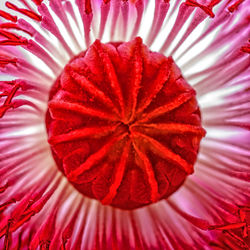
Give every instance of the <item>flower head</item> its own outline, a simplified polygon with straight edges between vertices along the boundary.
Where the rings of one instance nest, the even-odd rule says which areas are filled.
[[[233,249],[249,247],[249,208],[250,202],[249,167],[250,149],[249,74],[250,70],[249,47],[249,1],[212,1],[118,0],[4,0],[0,5],[0,70],[1,74],[0,91],[0,246],[5,249],[77,249],[163,249],[214,248]]]

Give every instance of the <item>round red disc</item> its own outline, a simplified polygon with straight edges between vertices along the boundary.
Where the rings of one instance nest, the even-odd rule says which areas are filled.
[[[132,209],[144,206],[166,198],[180,187],[188,175],[193,173],[193,166],[196,160],[201,138],[205,135],[205,131],[201,126],[200,112],[195,96],[195,91],[185,80],[172,58],[149,50],[142,42],[141,38],[137,38],[131,42],[102,44],[98,39],[84,52],[75,57],[67,64],[51,90],[46,121],[49,140],[53,156],[58,167],[77,190],[86,196],[99,200],[104,204],[124,209]]]

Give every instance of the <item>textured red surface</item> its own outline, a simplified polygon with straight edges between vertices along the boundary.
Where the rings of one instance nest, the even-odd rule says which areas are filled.
[[[101,44],[98,40],[86,51],[74,58],[66,67],[52,88],[47,113],[47,126],[49,141],[53,155],[58,167],[75,187],[86,196],[100,200],[103,204],[107,204],[124,209],[132,209],[150,204],[159,200],[166,198],[180,187],[188,174],[193,174],[193,166],[196,160],[200,141],[206,132],[201,128],[200,112],[195,97],[195,92],[186,82],[172,58],[167,58],[161,54],[149,51],[140,38],[136,38],[132,42]]]

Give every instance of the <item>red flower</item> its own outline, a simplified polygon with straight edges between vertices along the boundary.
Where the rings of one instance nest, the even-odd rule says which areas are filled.
[[[0,243],[1,249],[121,249],[249,249],[249,208],[250,200],[249,167],[250,149],[249,74],[250,70],[249,47],[249,15],[247,11],[248,1],[206,1],[124,0],[17,0],[0,2],[0,73]]]

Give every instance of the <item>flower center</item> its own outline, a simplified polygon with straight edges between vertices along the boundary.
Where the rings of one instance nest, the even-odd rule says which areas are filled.
[[[195,91],[187,83],[172,58],[168,58],[159,53],[151,52],[142,42],[141,38],[137,38],[131,42],[102,44],[97,40],[87,49],[69,62],[53,86],[50,95],[46,123],[49,140],[53,156],[58,167],[79,192],[89,197],[99,200],[104,204],[124,209],[132,209],[144,206],[166,198],[180,187],[188,175],[193,173],[193,166],[196,160],[201,138],[206,134],[201,125],[200,112],[195,97]]]

